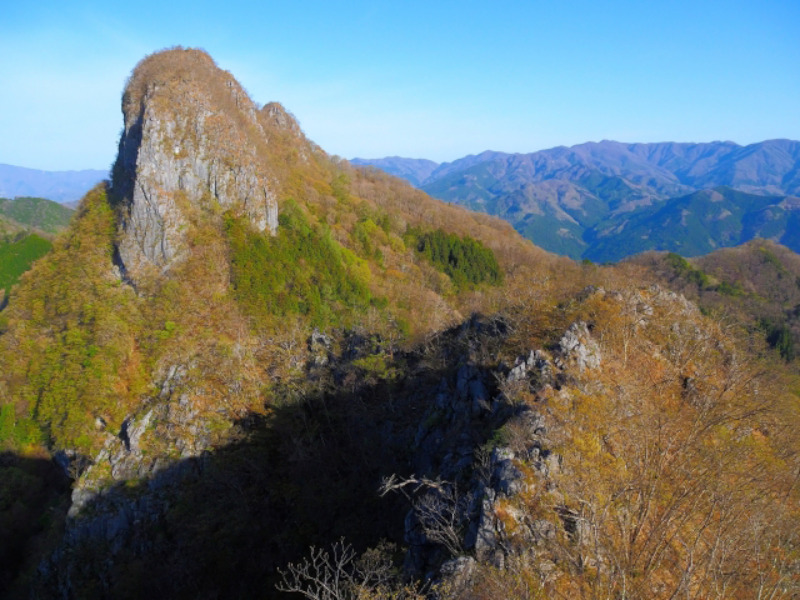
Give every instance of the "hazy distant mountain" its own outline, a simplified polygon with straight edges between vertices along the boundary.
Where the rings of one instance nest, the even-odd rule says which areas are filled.
[[[435,169],[439,166],[438,163],[425,159],[411,159],[399,157],[388,157],[380,159],[365,159],[355,158],[350,161],[352,164],[360,166],[374,166],[392,175],[405,179],[417,187],[420,187],[424,181],[428,179]]]
[[[90,189],[99,182],[108,178],[108,171],[99,170],[61,171],[46,171],[26,168],[4,164],[0,164],[0,197],[14,198],[18,196],[41,197],[50,199],[60,203],[65,203],[77,201]]]
[[[629,255],[618,248],[665,249],[643,230],[656,213],[648,209],[660,205],[671,198],[682,198],[696,191],[724,186],[747,193],[777,196],[775,204],[781,203],[786,196],[800,195],[800,141],[771,140],[743,147],[731,142],[630,144],[608,141],[555,148],[528,154],[482,153],[432,167],[426,163],[426,170],[413,170],[416,180],[406,175],[421,161],[397,158],[372,160],[359,159],[358,164],[370,164],[406,179],[435,197],[504,218],[527,237],[546,249],[575,258],[586,257],[605,260]],[[762,213],[763,225],[752,222],[741,231],[745,237],[755,230],[782,231],[775,239],[791,245],[779,223],[789,219],[795,203],[787,202],[774,213]],[[684,245],[684,250],[703,247],[706,251],[730,244],[727,239],[716,239],[712,237],[708,243]],[[636,230],[637,240],[630,240],[633,229],[624,225],[632,221],[639,224]],[[674,234],[665,230],[662,237]]]

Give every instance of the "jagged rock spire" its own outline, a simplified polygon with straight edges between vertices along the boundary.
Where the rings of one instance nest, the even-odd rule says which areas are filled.
[[[150,267],[165,271],[181,256],[185,242],[185,234],[193,215],[216,206],[247,214],[257,229],[274,232],[277,226],[277,206],[274,181],[269,176],[267,140],[255,106],[241,86],[229,73],[218,68],[210,56],[201,50],[176,48],[149,55],[136,66],[128,82],[122,98],[124,125],[112,178],[112,195],[121,208],[119,255],[125,269],[134,280]]]

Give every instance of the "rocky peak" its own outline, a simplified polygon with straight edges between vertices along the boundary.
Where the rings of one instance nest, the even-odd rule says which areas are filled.
[[[182,255],[193,211],[217,206],[246,214],[257,229],[275,231],[277,224],[276,182],[270,175],[268,142],[258,118],[256,107],[243,89],[230,74],[218,68],[210,57],[201,50],[176,48],[150,55],[138,64],[128,82],[122,98],[124,125],[112,179],[112,193],[121,211],[119,255],[126,272],[134,280],[150,268],[165,271]]]
[[[268,122],[278,128],[289,132],[295,135],[301,135],[301,130],[299,124],[292,114],[283,107],[283,105],[277,102],[272,102],[263,106],[261,113]]]

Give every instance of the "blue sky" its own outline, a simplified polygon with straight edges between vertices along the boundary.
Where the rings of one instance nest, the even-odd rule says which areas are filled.
[[[778,137],[800,139],[800,7],[798,0],[588,1],[569,0],[472,2],[467,1],[272,2],[151,1],[121,2],[7,2],[0,12],[0,163],[52,170],[108,167],[114,159],[121,122],[119,100],[126,78],[141,57],[168,45],[203,47],[244,85],[255,102],[279,101],[297,116],[306,134],[328,152],[348,158],[396,155],[445,161],[486,150],[523,152],[604,139],[632,142],[733,140],[741,145]]]

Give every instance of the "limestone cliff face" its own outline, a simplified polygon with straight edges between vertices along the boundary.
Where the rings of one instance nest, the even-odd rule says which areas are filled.
[[[121,209],[119,252],[124,268],[134,280],[149,266],[165,271],[181,256],[192,219],[203,211],[217,207],[247,214],[257,228],[274,232],[277,226],[276,183],[270,175],[268,141],[253,102],[230,74],[219,69],[208,55],[198,50],[173,49],[147,57],[134,70],[123,95],[124,128],[120,140],[118,157],[113,170],[112,191]]]

